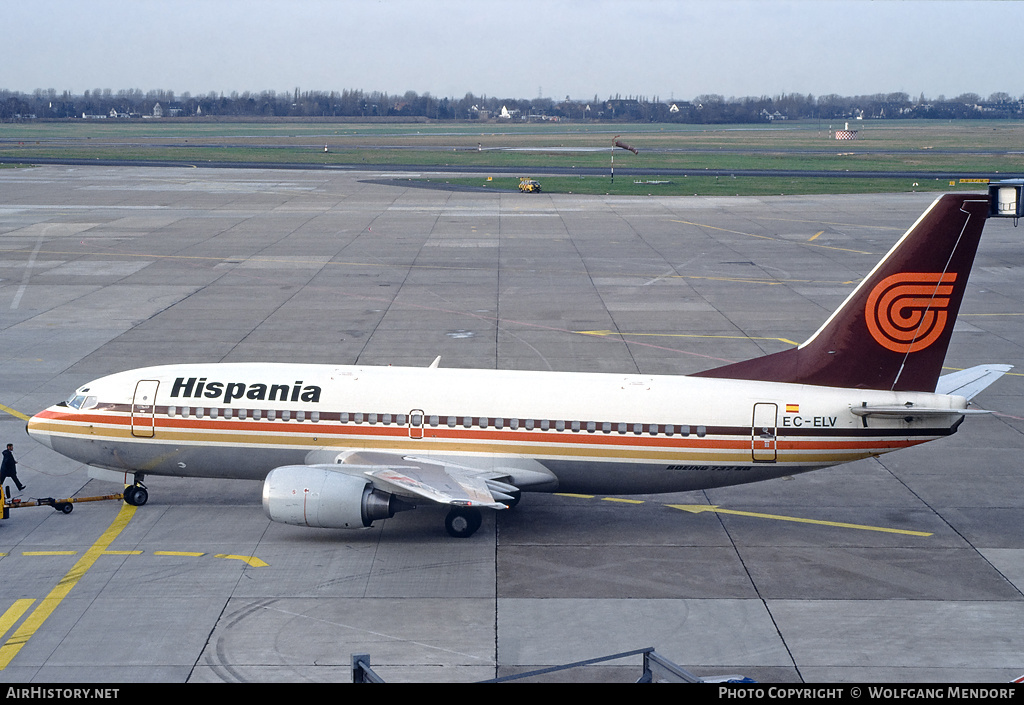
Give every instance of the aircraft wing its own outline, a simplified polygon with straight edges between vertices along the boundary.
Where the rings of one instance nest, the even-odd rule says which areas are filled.
[[[407,497],[420,498],[446,505],[484,507],[499,509],[508,508],[504,502],[512,501],[519,488],[498,478],[508,478],[506,473],[480,469],[441,461],[385,452],[349,451],[314,451],[307,456],[307,463],[312,465],[329,463],[334,471],[369,479],[377,489]]]
[[[1013,365],[999,364],[988,364],[973,367],[941,376],[938,380],[935,392],[941,394],[954,394],[962,396],[970,400],[1011,369]]]
[[[506,505],[498,501],[482,473],[448,467],[441,464],[420,461],[410,466],[405,458],[403,464],[389,465],[366,470],[362,473],[372,479],[373,483],[381,489],[403,495],[411,495],[447,505],[486,507],[494,509],[506,509]],[[498,493],[508,498],[512,497]]]

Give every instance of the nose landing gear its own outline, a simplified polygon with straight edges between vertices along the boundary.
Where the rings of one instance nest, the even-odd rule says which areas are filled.
[[[148,500],[148,491],[138,478],[135,484],[126,486],[124,492],[124,502],[132,506],[144,506]]]

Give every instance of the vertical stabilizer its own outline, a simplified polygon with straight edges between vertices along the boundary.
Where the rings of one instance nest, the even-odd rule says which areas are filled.
[[[702,372],[693,376],[787,382],[829,386],[905,391],[934,391],[937,382],[989,208],[988,196],[952,194],[939,197],[814,335],[797,348]]]

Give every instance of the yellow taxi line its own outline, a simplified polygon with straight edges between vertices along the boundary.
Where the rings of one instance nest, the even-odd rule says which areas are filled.
[[[123,504],[115,520],[101,536],[85,553],[32,612],[8,640],[0,648],[0,671],[4,670],[21,649],[51,615],[84,575],[106,551],[110,545],[127,525],[134,514],[136,507]]]

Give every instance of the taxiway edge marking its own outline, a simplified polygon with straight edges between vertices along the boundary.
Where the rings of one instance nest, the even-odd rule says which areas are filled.
[[[35,601],[34,599],[25,598],[16,600],[12,606],[2,615],[0,615],[0,637],[6,634],[9,629],[13,626]]]
[[[933,533],[917,531],[830,521],[809,519],[805,518],[734,510],[724,509],[714,505],[685,505],[669,504],[664,506],[693,513],[709,512],[793,522],[880,532],[925,537],[933,536]]]

